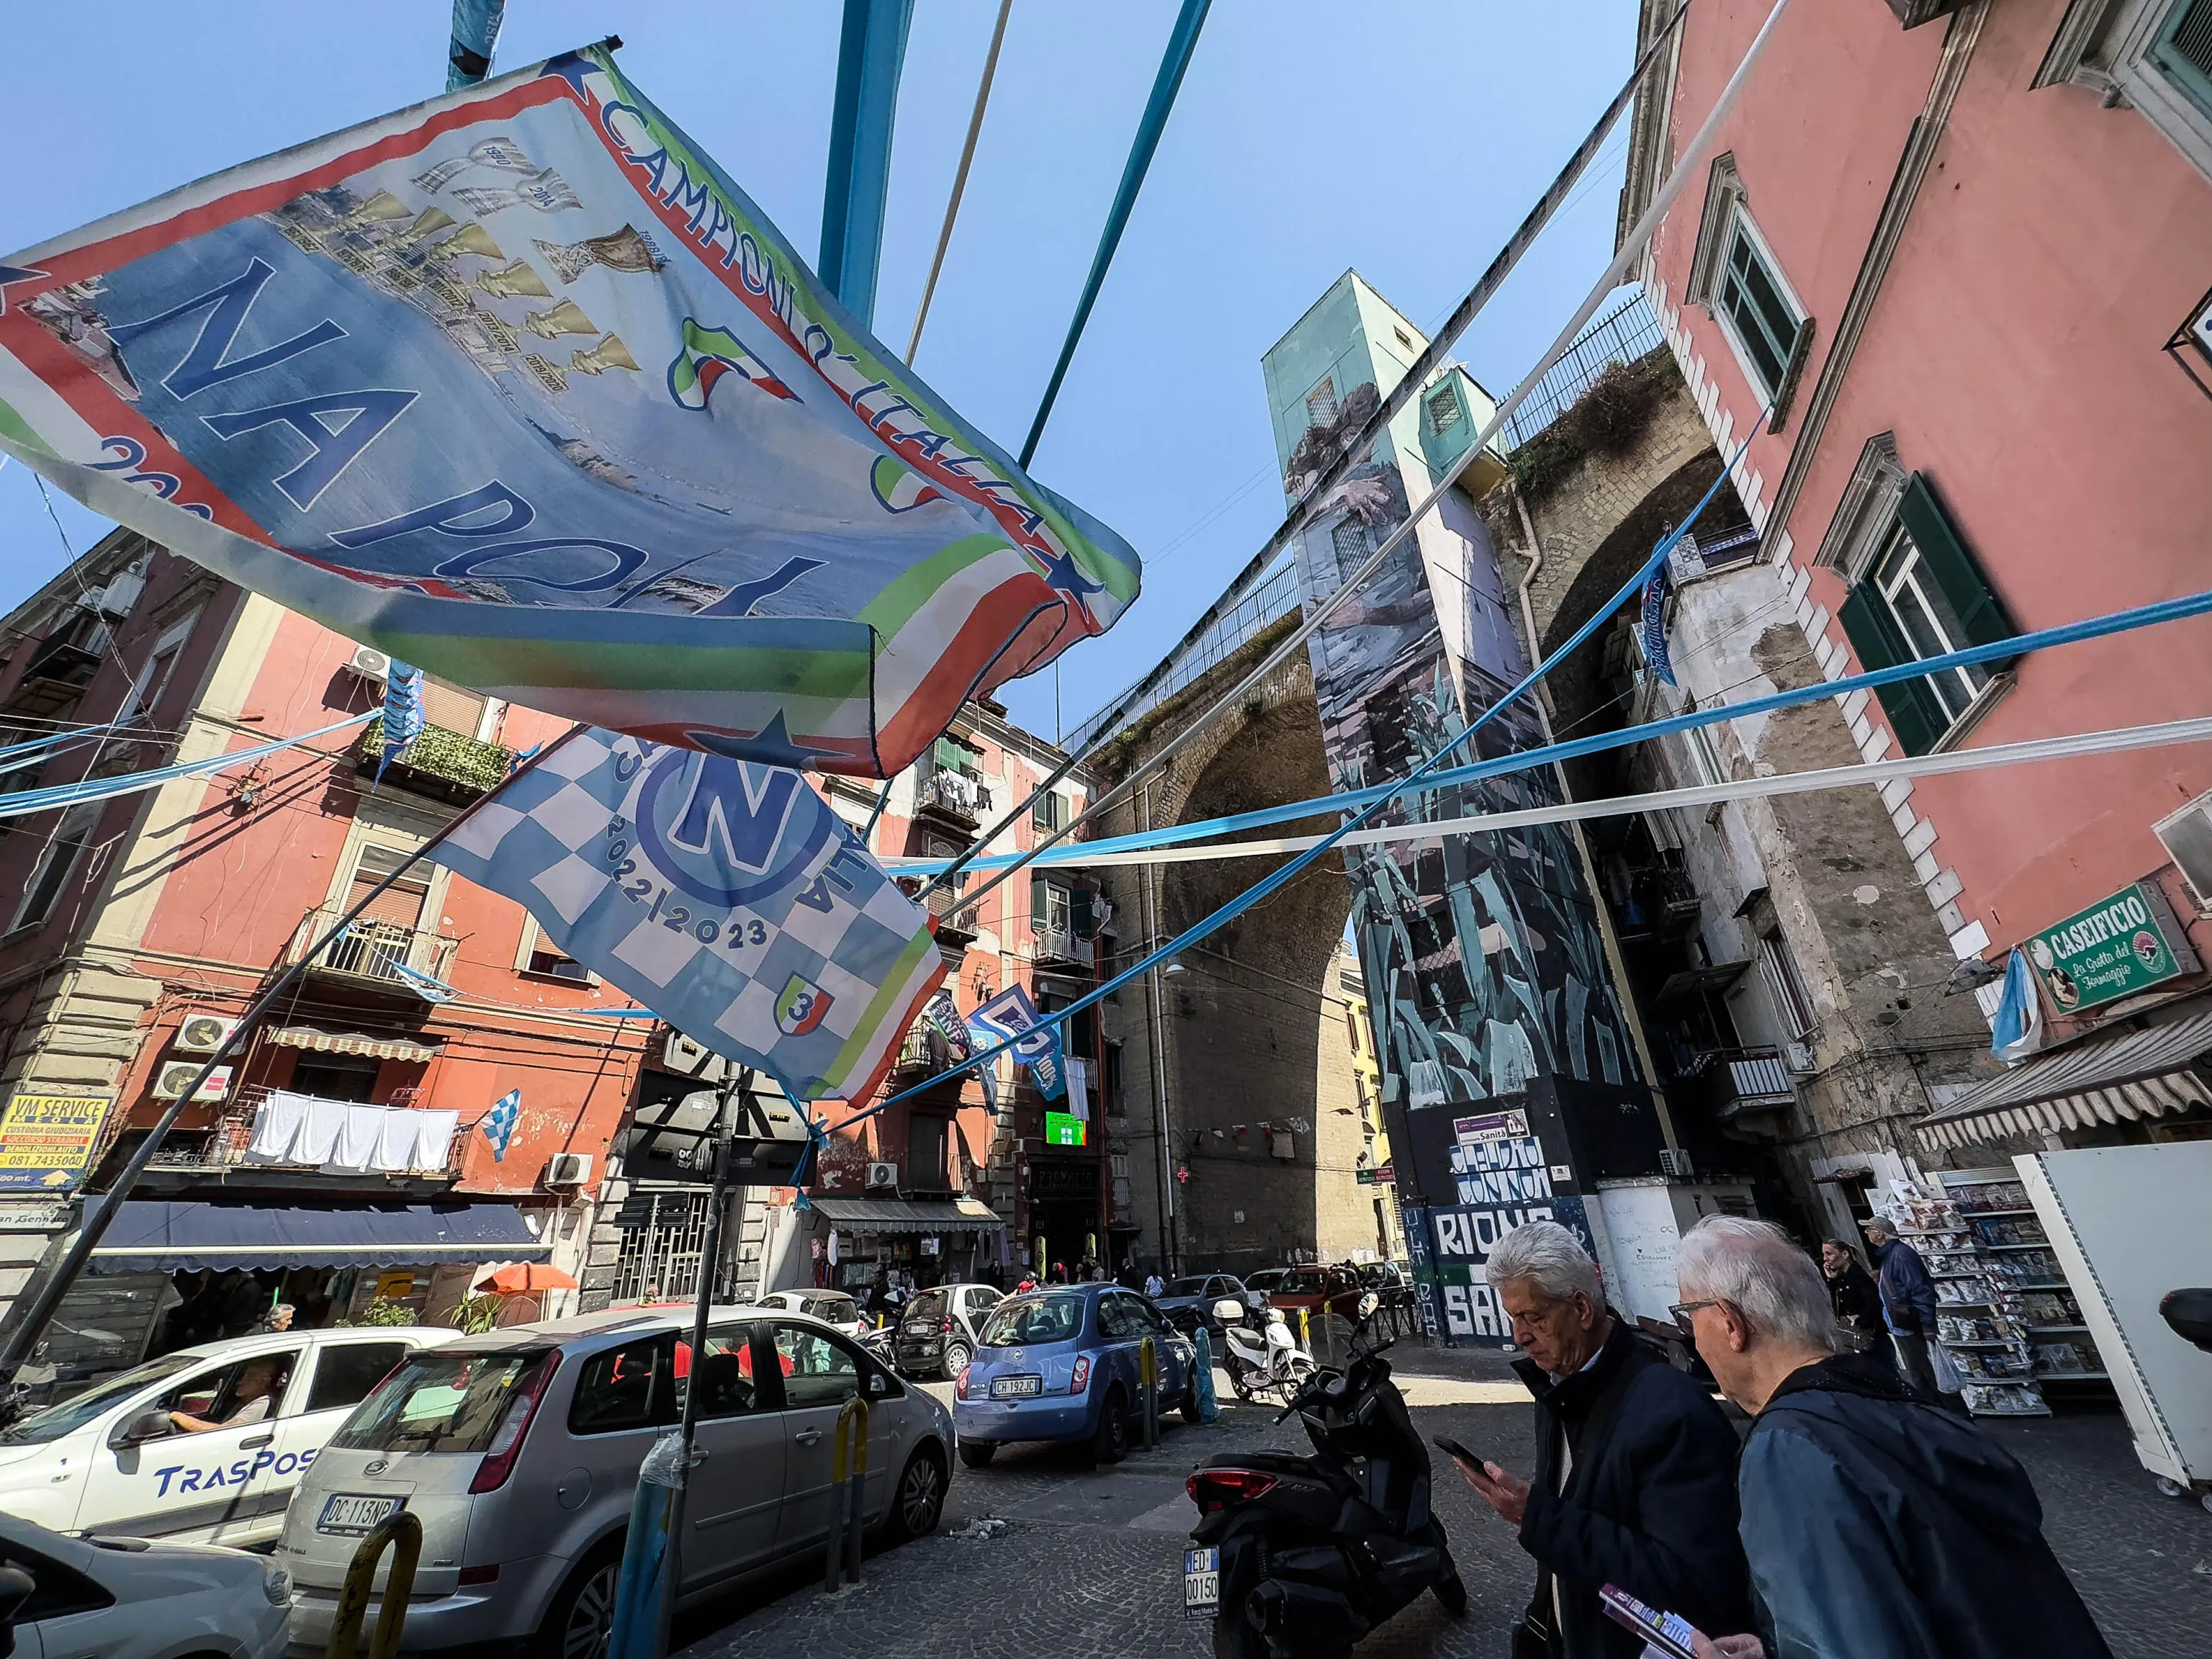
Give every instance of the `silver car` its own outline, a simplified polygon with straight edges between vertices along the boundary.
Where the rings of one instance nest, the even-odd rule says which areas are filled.
[[[821,1322],[778,1308],[714,1310],[702,1358],[691,1356],[689,1318],[676,1311],[623,1310],[503,1329],[415,1355],[355,1410],[307,1474],[289,1509],[276,1558],[294,1580],[292,1641],[325,1644],[345,1572],[363,1534],[403,1504],[422,1521],[425,1537],[401,1645],[410,1651],[528,1638],[544,1655],[586,1659],[599,1651],[611,1616],[618,1564],[642,1457],[678,1418],[695,1378],[703,1390],[682,1547],[679,1601],[690,1602],[792,1557],[823,1552],[830,1523],[833,1448],[841,1408],[857,1395],[870,1401],[865,1513],[868,1525],[902,1539],[935,1528],[948,1480],[954,1436],[948,1412]]]

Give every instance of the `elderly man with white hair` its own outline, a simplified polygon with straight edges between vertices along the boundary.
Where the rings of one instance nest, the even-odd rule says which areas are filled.
[[[2014,1659],[2027,1654],[2109,1659],[2107,1646],[2041,1533],[2039,1504],[2027,1474],[2008,1455],[1905,1382],[1879,1355],[1847,1351],[1822,1274],[1809,1255],[1771,1222],[1712,1215],[1683,1237],[1677,1261],[1680,1302],[1674,1310],[1725,1395],[1755,1418],[1738,1466],[1741,1536],[1778,1659]],[[1766,1645],[1753,1633],[1701,1638],[1700,1659],[1759,1659]]]
[[[1598,1593],[1608,1583],[1705,1629],[1741,1630],[1748,1620],[1747,1571],[1736,1534],[1735,1433],[1713,1399],[1666,1362],[1605,1304],[1596,1264],[1567,1229],[1550,1220],[1528,1222],[1505,1234],[1486,1260],[1486,1274],[1527,1357],[1514,1366],[1537,1402],[1537,1458],[1533,1480],[1525,1483],[1495,1463],[1458,1467],[1497,1514],[1518,1528],[1521,1545],[1538,1562],[1537,1588],[1513,1651],[1556,1659],[1638,1659],[1644,1644],[1604,1615]]]

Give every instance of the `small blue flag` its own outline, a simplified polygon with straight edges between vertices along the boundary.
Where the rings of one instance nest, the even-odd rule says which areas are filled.
[[[1018,1062],[1029,1066],[1035,1086],[1048,1098],[1057,1098],[1065,1092],[1065,1082],[1059,1026],[1042,1024],[1042,1016],[1024,988],[1017,983],[977,1007],[969,1017],[969,1028],[979,1036],[978,1048],[992,1046],[1011,1038],[1020,1038],[1012,1051]]]
[[[376,775],[380,781],[386,765],[420,736],[426,724],[422,671],[393,659],[388,670],[383,718],[383,743]]]
[[[479,1126],[492,1147],[495,1162],[502,1160],[519,1121],[521,1091],[518,1087],[502,1097],[481,1120]]]
[[[1647,579],[1643,588],[1641,629],[1642,649],[1653,673],[1664,684],[1673,687],[1676,683],[1669,656],[1665,624],[1665,604],[1668,583],[1668,566],[1663,561]]]

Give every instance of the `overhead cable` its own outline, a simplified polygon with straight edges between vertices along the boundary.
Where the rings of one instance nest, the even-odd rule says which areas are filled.
[[[977,144],[1013,0],[1001,0],[941,228],[904,356],[908,365],[912,366],[947,251]]]
[[[169,782],[218,772],[366,724],[382,712],[376,709],[308,732],[244,749],[146,771],[0,795],[0,818],[17,817],[158,788]]]

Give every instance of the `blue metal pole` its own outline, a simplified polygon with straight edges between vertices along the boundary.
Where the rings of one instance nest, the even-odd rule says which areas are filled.
[[[846,0],[827,173],[818,275],[863,326],[871,326],[876,295],[897,94],[912,15],[912,0]]]
[[[1060,352],[1018,461],[1024,469],[1030,465],[1156,150],[1192,56],[1211,0],[1184,0],[1159,70],[1079,301]]]

